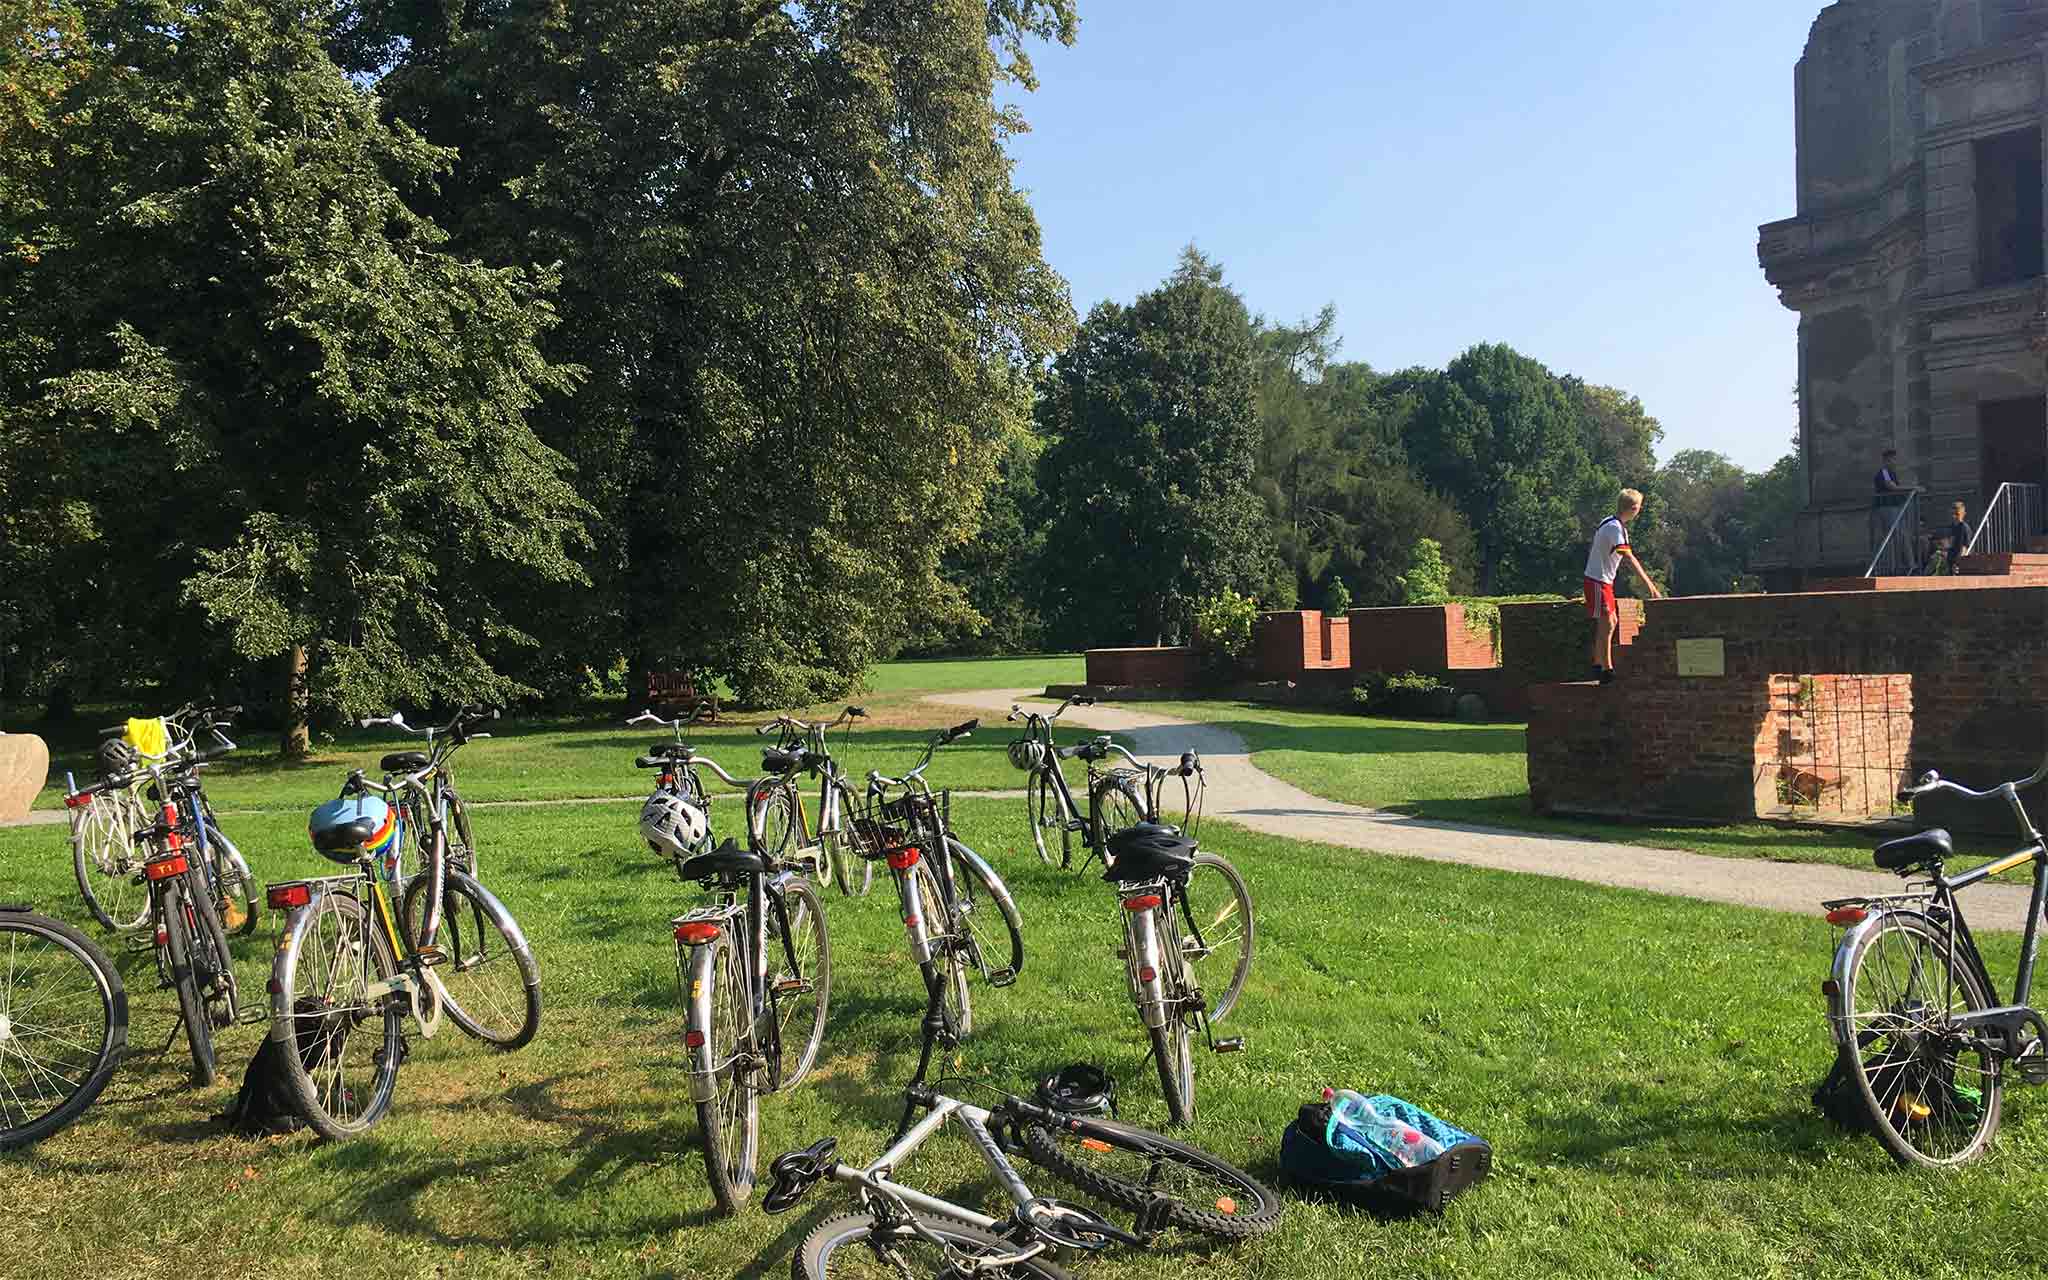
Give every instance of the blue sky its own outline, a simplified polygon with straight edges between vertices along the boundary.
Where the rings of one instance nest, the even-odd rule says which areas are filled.
[[[1635,392],[1666,429],[1660,459],[1686,447],[1714,448],[1757,470],[1785,452],[1795,426],[1796,316],[1781,307],[1755,264],[1756,226],[1795,214],[1792,69],[1821,0],[1718,0],[1713,4],[1599,0],[1447,0],[1434,4],[1289,0],[1257,6],[1208,0],[1082,0],[1078,43],[1034,51],[1041,89],[1019,101],[1033,131],[1012,141],[1017,183],[1031,193],[1051,263],[1068,278],[1081,313],[1101,299],[1128,301],[1163,278],[1191,240],[1219,261],[1254,311],[1288,321],[1335,302],[1344,357],[1384,369],[1445,363],[1476,341],[1504,341],[1561,371]]]

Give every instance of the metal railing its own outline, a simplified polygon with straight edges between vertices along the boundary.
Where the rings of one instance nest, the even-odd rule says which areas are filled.
[[[2044,498],[2042,486],[2024,483],[2004,482],[1999,487],[1976,527],[1963,554],[1991,554],[2025,551],[2030,540],[2043,532]]]
[[[1915,488],[1905,491],[1904,501],[1899,504],[1863,576],[1868,577],[1913,575],[1919,567],[1916,551],[1920,521],[1918,503],[1921,489]],[[1873,527],[1886,508],[1874,507],[1872,511]]]

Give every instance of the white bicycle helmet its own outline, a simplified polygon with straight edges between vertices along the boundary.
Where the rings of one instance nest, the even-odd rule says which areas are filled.
[[[1036,739],[1024,738],[1010,742],[1008,749],[1008,759],[1017,770],[1029,772],[1039,767],[1044,758],[1044,744]]]
[[[685,856],[702,843],[708,832],[707,816],[700,807],[669,791],[659,790],[651,795],[643,806],[638,825],[639,833],[655,851],[673,857]]]

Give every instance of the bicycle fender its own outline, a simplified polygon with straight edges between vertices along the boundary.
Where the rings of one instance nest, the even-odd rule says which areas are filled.
[[[1917,917],[1938,936],[1946,936],[1944,929],[1923,912],[1894,909],[1874,912],[1846,932],[1838,945],[1831,965],[1830,978],[1835,993],[1825,996],[1830,1033],[1838,1047],[1855,1048],[1855,1032],[1847,1002],[1850,972],[1854,957],[1866,938],[1883,926],[1889,918],[1901,916]]]
[[[1131,987],[1136,997],[1140,1016],[1146,1026],[1155,1029],[1165,1025],[1163,987],[1159,973],[1159,945],[1156,919],[1154,909],[1135,912],[1125,911],[1127,935],[1127,954],[1126,961]],[[1153,976],[1149,982],[1142,980],[1141,970],[1146,967],[1152,968]]]
[[[710,1042],[709,1033],[713,1021],[711,1005],[713,992],[712,954],[716,948],[711,945],[690,946],[679,943],[679,970],[687,977],[688,1002],[686,1017],[686,1029],[703,1033],[706,1040],[696,1048],[688,1050],[690,1095],[693,1103],[710,1103],[716,1100],[716,1065],[713,1059],[715,1048]]]
[[[452,884],[459,883],[464,890],[482,902],[502,919],[511,937],[515,953],[534,961],[538,973],[538,960],[533,958],[530,945],[517,919],[493,893],[465,873],[450,868],[446,872],[446,881]]]

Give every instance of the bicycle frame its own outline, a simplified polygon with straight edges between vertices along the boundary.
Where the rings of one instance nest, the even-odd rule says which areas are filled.
[[[894,1181],[890,1174],[901,1166],[930,1138],[950,1121],[957,1121],[1008,1197],[1021,1208],[1035,1202],[1037,1198],[1008,1159],[993,1127],[996,1117],[992,1112],[954,1098],[933,1094],[926,1115],[899,1135],[885,1153],[863,1169],[836,1162],[827,1174],[831,1178],[928,1214],[962,1221],[987,1231],[1004,1227],[1006,1222]]]
[[[318,912],[327,896],[341,894],[359,900],[365,895],[377,928],[391,947],[396,963],[393,976],[365,984],[364,997],[373,1006],[390,995],[404,995],[413,1020],[423,1037],[431,1039],[439,1029],[448,994],[438,975],[422,962],[420,953],[400,926],[385,883],[371,867],[365,864],[352,873],[272,885],[270,892],[270,906],[289,906],[292,912],[283,929],[288,938],[303,914]],[[272,1025],[268,1037],[289,1045],[293,1037],[296,1012],[284,1004],[284,992],[296,989],[296,965],[304,953],[301,947],[279,952],[285,966],[272,980]],[[300,887],[306,891],[305,900],[293,906],[283,900],[283,892]],[[422,1015],[421,990],[433,991],[432,1016]],[[514,945],[524,947],[527,942],[515,931]]]
[[[695,951],[712,941],[685,938],[686,925],[713,923],[729,935],[733,920],[743,920],[749,1023],[744,1039],[753,1043],[765,1036],[768,1044],[752,1043],[752,1047],[779,1071],[780,1025],[771,1015],[773,995],[768,989],[769,943],[767,929],[770,908],[777,914],[783,950],[792,970],[797,967],[783,887],[802,876],[794,870],[785,869],[764,875],[748,875],[744,893],[737,884],[722,883],[717,891],[720,902],[691,910],[673,919],[680,979],[690,990],[689,1026],[700,1030],[713,1025],[715,991],[706,983],[690,976]],[[716,1099],[716,1077],[747,1049],[748,1044],[734,1044],[723,1062],[699,1061],[691,1070],[691,1101],[704,1104]],[[783,1082],[772,1078],[767,1093],[780,1088]]]

